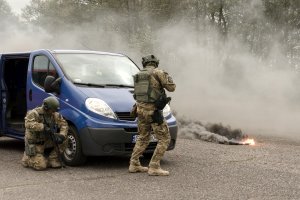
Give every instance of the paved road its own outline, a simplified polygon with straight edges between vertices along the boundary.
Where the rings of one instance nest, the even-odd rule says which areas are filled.
[[[265,199],[269,200],[300,199],[300,141],[292,141],[276,138],[258,137],[258,144],[254,146],[239,146],[215,144],[197,140],[179,139],[175,150],[167,153],[161,165],[166,169],[170,170],[171,175],[167,177],[150,177],[146,174],[129,174],[127,170],[129,157],[104,157],[90,158],[84,167],[68,167],[64,169],[51,169],[41,172],[22,167],[19,163],[23,152],[23,146],[22,142],[6,138],[0,138],[0,200],[37,199],[70,199],[74,200],[81,199],[187,199]],[[141,160],[145,164],[150,160]]]

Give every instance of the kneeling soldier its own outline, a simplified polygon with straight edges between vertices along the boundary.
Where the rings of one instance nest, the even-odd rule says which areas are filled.
[[[25,151],[22,160],[22,165],[25,167],[31,167],[37,170],[43,170],[49,167],[56,168],[61,167],[64,165],[61,158],[61,154],[66,149],[67,143],[68,124],[58,112],[59,108],[59,101],[54,97],[49,97],[44,100],[42,106],[34,109],[27,112],[25,119]]]

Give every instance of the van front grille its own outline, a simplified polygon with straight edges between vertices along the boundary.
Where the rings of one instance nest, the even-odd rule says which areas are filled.
[[[136,117],[135,119],[134,117],[130,116],[130,112],[116,112],[116,114],[118,118],[118,119],[128,121],[135,121]]]

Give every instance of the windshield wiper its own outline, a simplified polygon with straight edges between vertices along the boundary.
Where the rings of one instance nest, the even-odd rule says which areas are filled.
[[[80,85],[92,87],[99,87],[103,88],[107,85],[100,84],[88,83],[84,83],[72,82],[76,85]]]
[[[84,83],[74,82],[75,85],[80,85],[92,87],[99,87],[103,88],[108,87],[114,87],[129,88],[133,88],[135,87],[131,85],[117,84],[100,84],[88,83]]]
[[[116,87],[129,88],[133,88],[135,87],[131,85],[117,84],[105,84],[105,86],[110,87]]]

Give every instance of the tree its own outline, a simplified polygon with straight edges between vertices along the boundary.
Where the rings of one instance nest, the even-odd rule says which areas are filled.
[[[275,39],[281,45],[286,55],[290,60],[291,65],[296,65],[299,56],[300,0],[258,0],[254,1],[238,0],[128,0],[32,0],[30,4],[24,9],[23,16],[27,21],[45,29],[52,34],[59,34],[61,31],[72,30],[78,27],[90,30],[88,34],[83,34],[83,38],[88,38],[90,34],[99,35],[103,34],[110,35],[119,35],[132,49],[137,48],[143,53],[152,51],[156,41],[156,31],[166,26],[171,26],[183,22],[194,27],[198,35],[198,44],[202,33],[218,32],[221,37],[216,40],[209,34],[207,34],[206,43],[207,46],[216,45],[223,45],[218,41],[226,42],[233,38],[237,39],[247,45],[250,52],[262,59],[267,58],[274,45]],[[106,37],[106,46],[111,46],[115,39],[114,37]],[[87,46],[95,47],[96,41],[89,41]],[[201,39],[202,43],[206,39]]]
[[[0,19],[1,29],[2,31],[6,30],[8,25],[15,24],[17,24],[19,22],[18,19],[11,10],[10,6],[9,5],[6,1],[7,0],[0,0]]]
[[[5,18],[9,16],[13,16],[13,14],[9,5],[6,1],[7,0],[0,0],[0,17],[1,19]]]
[[[32,0],[30,4],[25,7],[22,14],[23,18],[30,22],[34,24],[45,28],[51,31],[59,30],[63,27],[68,28],[69,25],[83,23],[88,21],[93,20],[94,15],[94,8],[87,3],[87,1],[79,0],[50,0],[46,1],[42,0]]]

